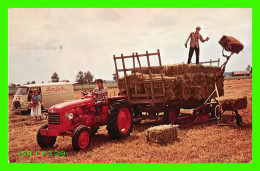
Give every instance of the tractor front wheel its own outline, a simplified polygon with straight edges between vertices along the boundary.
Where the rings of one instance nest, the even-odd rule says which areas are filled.
[[[49,136],[41,135],[41,131],[42,129],[46,129],[48,128],[48,124],[45,124],[38,130],[37,135],[37,139],[38,145],[42,148],[53,147],[56,141],[56,136]]]
[[[133,122],[133,113],[132,109],[129,104],[126,100],[120,100],[113,104],[112,105],[112,106],[108,113],[106,121],[107,123],[107,127],[108,133],[111,139],[119,139],[124,137],[129,136],[132,130]]]
[[[91,136],[89,128],[83,125],[78,126],[75,130],[74,133],[74,134],[72,138],[72,145],[74,150],[77,151],[85,149],[90,145],[91,140]]]

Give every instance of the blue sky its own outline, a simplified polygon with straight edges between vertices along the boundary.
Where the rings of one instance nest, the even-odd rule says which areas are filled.
[[[188,54],[188,49],[183,46],[190,32],[195,31],[196,25],[201,27],[201,35],[205,38],[210,35],[210,40],[204,43],[200,43],[201,50],[200,55],[200,61],[216,60],[221,57],[221,63],[225,61],[221,54],[222,48],[218,43],[219,39],[224,35],[232,36],[240,40],[245,46],[244,50],[238,54],[233,55],[227,66],[226,71],[235,71],[244,70],[248,65],[252,65],[252,9],[245,8],[241,9],[238,8],[234,9],[222,8],[214,9],[162,9],[158,8],[154,9],[144,9],[140,8],[136,9],[9,9],[9,83],[21,84],[35,80],[38,84],[42,81],[46,82],[51,80],[51,75],[56,71],[59,75],[60,79],[67,79],[74,82],[78,71],[89,71],[93,74],[95,78],[102,78],[108,80],[112,80],[112,75],[115,71],[113,55],[132,54],[133,52],[144,53],[148,50],[150,52],[155,52],[160,49],[162,61],[163,65],[187,62]],[[193,62],[195,62],[195,53],[193,57]]]

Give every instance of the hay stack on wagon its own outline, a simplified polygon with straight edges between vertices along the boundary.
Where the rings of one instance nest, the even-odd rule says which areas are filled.
[[[192,64],[177,64],[173,65],[168,65],[164,66],[164,72],[166,76],[171,76],[187,74],[199,74],[203,73],[210,74],[214,74],[219,68],[220,67],[212,66],[207,66]]]
[[[183,101],[188,104],[191,100],[193,102],[186,107],[189,108],[197,107],[196,101],[202,102],[207,99],[214,89],[215,88],[214,81],[212,77],[219,67],[196,65],[180,64],[175,65],[171,65],[163,66],[163,76],[165,85],[166,95],[166,100],[171,101]],[[152,94],[150,82],[149,83],[150,77],[147,71],[143,74],[139,73],[128,75],[127,76],[129,91],[131,95],[135,95],[135,88],[134,81],[148,81],[144,84],[137,84],[137,94],[145,94],[150,98]],[[154,88],[155,96],[163,93],[162,83],[158,82],[154,82]],[[217,84],[220,96],[224,95],[224,77],[218,80]],[[124,77],[118,80],[120,90],[126,88]],[[155,70],[152,75],[153,80],[161,80],[161,75]]]
[[[232,99],[225,99],[221,101],[223,111],[231,111],[243,109],[247,108],[247,98],[246,96],[242,98]]]
[[[212,66],[207,66],[192,64],[176,64],[172,65],[167,65],[163,66],[163,74],[167,76],[172,76],[186,74],[191,73],[195,74],[196,73],[201,73],[201,72],[205,73],[209,73],[214,74],[219,68],[220,67]],[[152,69],[152,74],[160,74],[160,70],[156,69],[154,69],[153,71]],[[149,74],[149,71],[147,70],[142,72],[144,73],[142,74]],[[137,73],[141,73],[140,71]]]
[[[177,140],[179,132],[178,125],[162,125],[158,126],[152,127],[148,129],[147,128],[146,134],[147,142],[151,142],[156,143],[163,145],[165,145],[171,141]]]
[[[238,54],[242,49],[243,51],[244,45],[242,43],[233,37],[229,36],[225,36],[225,35],[220,39],[219,44],[227,51],[233,52]]]

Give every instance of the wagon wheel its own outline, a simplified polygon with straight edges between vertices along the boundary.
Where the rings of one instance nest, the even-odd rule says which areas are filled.
[[[233,112],[237,113],[236,114],[236,122],[237,126],[242,126],[242,117],[238,112],[237,110]]]
[[[174,124],[177,120],[179,114],[179,110],[178,110],[171,108],[167,108],[165,112],[164,113],[164,122],[167,124]]]
[[[138,107],[133,107],[133,110],[134,118],[142,117],[142,113],[139,109]],[[135,121],[135,124],[140,124],[141,122],[141,120],[137,120],[139,121]]]

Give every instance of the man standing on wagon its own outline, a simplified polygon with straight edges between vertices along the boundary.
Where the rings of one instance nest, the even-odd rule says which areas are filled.
[[[209,40],[209,37],[208,37],[204,40],[200,34],[199,33],[199,32],[201,28],[199,26],[195,28],[197,29],[196,30],[195,32],[191,32],[185,44],[186,49],[187,48],[187,44],[190,39],[190,44],[189,55],[187,64],[190,64],[191,62],[191,60],[195,49],[196,57],[196,64],[199,64],[199,52],[200,54],[199,40],[204,43],[204,42]]]

